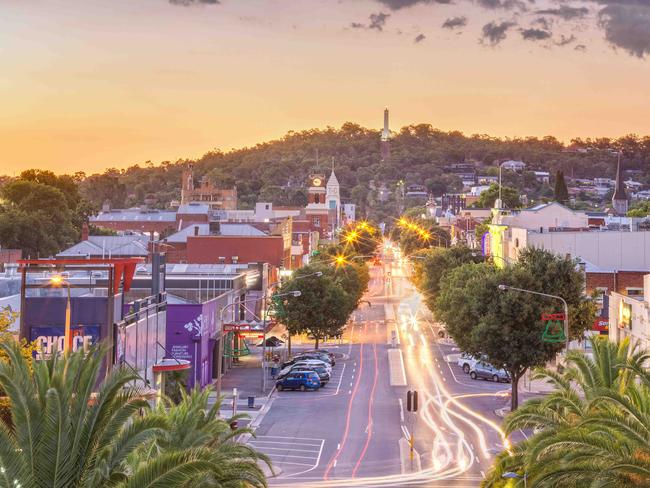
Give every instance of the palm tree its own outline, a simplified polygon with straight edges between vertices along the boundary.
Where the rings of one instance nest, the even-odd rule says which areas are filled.
[[[210,408],[208,404],[210,389],[199,390],[195,389],[189,394],[181,389],[181,400],[177,405],[168,400],[159,404],[157,408],[147,415],[166,418],[167,428],[164,434],[154,439],[135,453],[136,465],[144,459],[191,449],[204,449],[209,451],[211,461],[219,470],[202,473],[192,480],[187,486],[195,487],[212,486],[253,487],[266,487],[266,479],[260,464],[265,464],[271,469],[270,460],[264,455],[235,439],[246,434],[253,435],[252,430],[245,428],[231,428],[234,422],[247,417],[244,413],[227,419],[219,418],[220,400]]]
[[[555,386],[555,391],[547,396],[530,400],[506,418],[504,428],[508,435],[519,429],[533,429],[534,435],[498,456],[482,486],[499,486],[503,484],[502,474],[508,471],[527,473],[530,480],[539,483],[533,486],[588,486],[594,479],[589,470],[602,473],[598,479],[598,483],[608,480],[603,486],[636,486],[617,462],[632,466],[642,474],[650,457],[648,450],[650,439],[643,431],[634,434],[635,444],[630,446],[624,432],[624,425],[632,418],[629,412],[634,411],[637,418],[645,419],[646,405],[650,401],[647,365],[650,358],[650,354],[625,340],[618,344],[597,338],[592,341],[593,358],[574,350],[567,354],[567,369],[561,374],[548,370],[537,371],[534,378],[545,379]],[[622,402],[627,402],[628,410],[621,410]],[[642,424],[637,423],[630,428],[641,428]]]
[[[5,391],[10,403],[11,423],[0,422],[0,488],[33,487],[71,488],[92,487],[142,488],[187,486],[192,480],[203,479],[208,474],[222,472],[213,450],[208,447],[195,446],[162,452],[154,458],[145,459],[133,470],[126,460],[134,451],[168,435],[169,421],[162,415],[140,415],[150,408],[141,390],[127,386],[138,377],[133,373],[122,369],[114,369],[102,383],[98,381],[104,351],[95,349],[86,354],[82,351],[62,356],[54,353],[50,359],[31,363],[22,355],[20,345],[3,343],[0,347],[8,359],[0,361],[0,388]]]

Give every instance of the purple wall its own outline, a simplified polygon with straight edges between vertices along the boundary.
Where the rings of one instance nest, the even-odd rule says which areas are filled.
[[[185,359],[190,361],[192,368],[189,372],[188,384],[190,388],[197,384],[204,387],[212,382],[212,350],[215,344],[215,340],[219,338],[220,332],[218,325],[220,308],[227,303],[227,296],[223,295],[202,304],[168,304],[167,312],[166,350],[174,357],[178,359]]]

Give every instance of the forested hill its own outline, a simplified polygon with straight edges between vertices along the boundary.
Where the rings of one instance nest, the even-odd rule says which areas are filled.
[[[180,196],[180,179],[183,163],[194,162],[196,181],[205,175],[222,186],[237,185],[241,208],[250,207],[256,201],[272,201],[277,204],[302,204],[305,198],[303,186],[308,175],[315,167],[318,153],[321,171],[328,174],[333,160],[343,197],[363,206],[373,202],[369,189],[371,179],[390,188],[400,179],[406,182],[423,184],[436,195],[458,189],[460,181],[444,168],[450,164],[469,161],[488,167],[503,159],[518,159],[526,162],[530,170],[563,170],[568,177],[614,177],[617,150],[622,150],[626,169],[642,169],[643,174],[634,178],[645,183],[650,181],[650,136],[640,137],[630,135],[617,139],[574,140],[569,147],[552,137],[516,139],[501,139],[484,135],[466,136],[459,132],[442,132],[426,124],[407,126],[392,135],[390,160],[381,163],[379,156],[380,132],[347,122],[340,129],[330,128],[291,132],[280,139],[228,152],[213,151],[194,161],[186,160],[155,165],[150,162],[123,170],[108,169],[104,174],[82,177],[82,193],[99,207],[106,199],[115,207],[135,206],[146,202],[153,207],[163,207]],[[481,172],[494,172],[494,168],[480,168]]]

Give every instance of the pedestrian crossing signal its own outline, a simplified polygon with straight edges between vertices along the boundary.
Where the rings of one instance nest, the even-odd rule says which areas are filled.
[[[412,412],[417,412],[418,408],[418,392],[416,391],[410,391],[410,389],[407,393],[407,411]]]

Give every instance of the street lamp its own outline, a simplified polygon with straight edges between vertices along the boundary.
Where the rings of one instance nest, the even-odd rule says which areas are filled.
[[[64,338],[64,355],[72,351],[71,317],[71,300],[70,283],[61,275],[52,275],[50,282],[54,287],[66,286],[67,290],[67,297],[65,317]]]
[[[523,479],[524,481],[524,487],[527,488],[527,477],[528,477],[527,473],[524,473],[523,476],[518,474],[514,472],[506,472],[502,474],[502,478],[507,479]]]
[[[515,291],[551,298],[559,300],[563,303],[564,311],[564,329],[566,341],[566,349],[568,353],[569,347],[569,323],[568,306],[566,300],[560,296],[549,294],[539,292],[525,289],[518,288],[503,284],[498,285],[498,289],[502,291],[506,291],[510,290]]]

